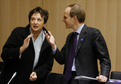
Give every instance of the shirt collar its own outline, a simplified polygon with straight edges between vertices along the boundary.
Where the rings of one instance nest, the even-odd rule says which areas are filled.
[[[79,35],[84,25],[84,23],[77,29],[79,30],[73,32],[77,32]]]

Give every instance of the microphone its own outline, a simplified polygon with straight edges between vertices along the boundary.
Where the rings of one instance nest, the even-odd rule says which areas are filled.
[[[16,76],[17,72],[14,72],[14,73],[11,78],[7,84],[11,84],[10,83],[15,76]]]

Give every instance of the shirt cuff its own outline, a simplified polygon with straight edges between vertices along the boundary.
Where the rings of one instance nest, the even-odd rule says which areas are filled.
[[[52,52],[54,55],[57,49],[57,46],[55,46],[55,49],[52,49]]]

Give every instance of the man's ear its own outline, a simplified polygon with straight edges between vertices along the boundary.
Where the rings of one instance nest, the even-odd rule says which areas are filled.
[[[78,21],[77,16],[72,17],[74,18],[74,21],[77,21],[77,19]]]

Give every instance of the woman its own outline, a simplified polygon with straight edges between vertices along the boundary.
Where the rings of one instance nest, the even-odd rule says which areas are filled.
[[[36,8],[30,11],[29,16],[29,24],[25,27],[18,27],[14,29],[8,39],[3,48],[3,50],[1,56],[5,64],[2,71],[1,75],[0,84],[8,84],[6,83],[10,82],[10,84],[36,84],[40,83],[40,84],[44,83],[46,75],[51,71],[53,64],[53,60],[51,47],[49,43],[47,41],[45,37],[44,31],[47,31],[44,27],[48,19],[48,11],[45,10],[40,7],[36,7]],[[16,73],[15,77],[11,80],[11,78],[14,73]]]

